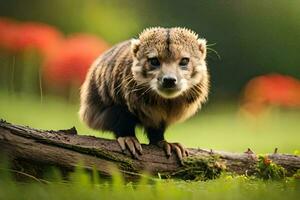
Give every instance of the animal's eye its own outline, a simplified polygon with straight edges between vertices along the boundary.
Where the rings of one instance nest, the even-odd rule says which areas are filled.
[[[156,57],[152,57],[154,58],[149,58],[148,61],[151,65],[155,67],[159,67],[160,66],[160,62],[158,58]]]
[[[180,66],[184,66],[188,65],[189,61],[189,58],[182,58],[179,63]]]

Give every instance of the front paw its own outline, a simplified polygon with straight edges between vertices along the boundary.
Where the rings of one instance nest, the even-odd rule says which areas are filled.
[[[127,148],[131,154],[134,158],[139,159],[138,154],[142,155],[142,149],[141,145],[135,136],[127,136],[123,137],[119,137],[118,136],[117,141],[119,144],[123,153],[124,153]]]
[[[168,143],[167,141],[163,140],[158,142],[157,141],[157,146],[164,149],[168,158],[172,155],[172,151],[173,153],[174,151],[181,162],[183,158],[189,156],[189,154],[188,150],[183,147],[180,143]]]

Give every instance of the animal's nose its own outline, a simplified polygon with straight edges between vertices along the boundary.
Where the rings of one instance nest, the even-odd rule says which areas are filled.
[[[177,78],[175,76],[171,76],[167,75],[163,77],[162,80],[162,86],[165,88],[173,88],[175,87],[177,82]]]

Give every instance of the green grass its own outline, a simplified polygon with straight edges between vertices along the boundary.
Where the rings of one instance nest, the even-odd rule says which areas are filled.
[[[165,199],[240,199],[299,199],[300,193],[300,184],[299,179],[287,179],[280,181],[265,181],[243,176],[232,176],[223,174],[219,179],[203,182],[191,181],[187,182],[176,180],[163,180],[157,179],[149,181],[143,178],[139,183],[125,182],[118,175],[114,176],[112,181],[91,178],[81,171],[72,174],[70,181],[66,182],[55,176],[51,176],[46,185],[34,179],[28,183],[15,182],[10,176],[6,167],[0,167],[0,199],[73,199],[154,199],[158,200]],[[300,148],[300,111],[289,111],[275,110],[267,115],[255,121],[243,118],[237,114],[237,109],[231,105],[210,105],[210,107],[186,122],[172,126],[166,133],[168,140],[181,142],[188,147],[197,147],[242,152],[249,147],[257,153],[264,153],[271,152],[278,146],[279,152],[292,153]],[[75,126],[80,133],[94,135],[101,137],[112,138],[113,135],[90,130],[78,120],[78,104],[71,104],[59,98],[44,97],[42,102],[37,97],[9,95],[0,91],[0,117],[10,122],[45,129],[64,129]],[[147,142],[140,128],[137,135],[142,142]]]
[[[112,181],[106,181],[93,177],[93,179],[82,171],[79,170],[71,175],[71,180],[66,182],[57,177],[47,184],[35,182],[25,183],[15,182],[6,174],[0,171],[0,199],[16,199],[20,200],[24,199],[54,199],[58,200],[73,199],[71,200],[82,199],[138,199],[143,199],[147,200],[153,199],[157,200],[170,199],[174,200],[181,199],[206,199],[210,200],[219,199],[254,199],[269,199],[273,200],[280,199],[298,199],[300,194],[300,181],[295,179],[290,179],[283,181],[265,181],[248,178],[244,176],[238,176],[234,177],[229,175],[223,175],[220,179],[203,182],[189,182],[169,180],[151,179],[144,178],[136,183],[129,182],[125,183],[118,174],[115,174]]]

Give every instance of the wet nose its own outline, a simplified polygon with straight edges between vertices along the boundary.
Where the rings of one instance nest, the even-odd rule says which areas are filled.
[[[177,82],[177,78],[173,76],[164,76],[162,79],[162,86],[165,88],[173,88],[175,87]]]

